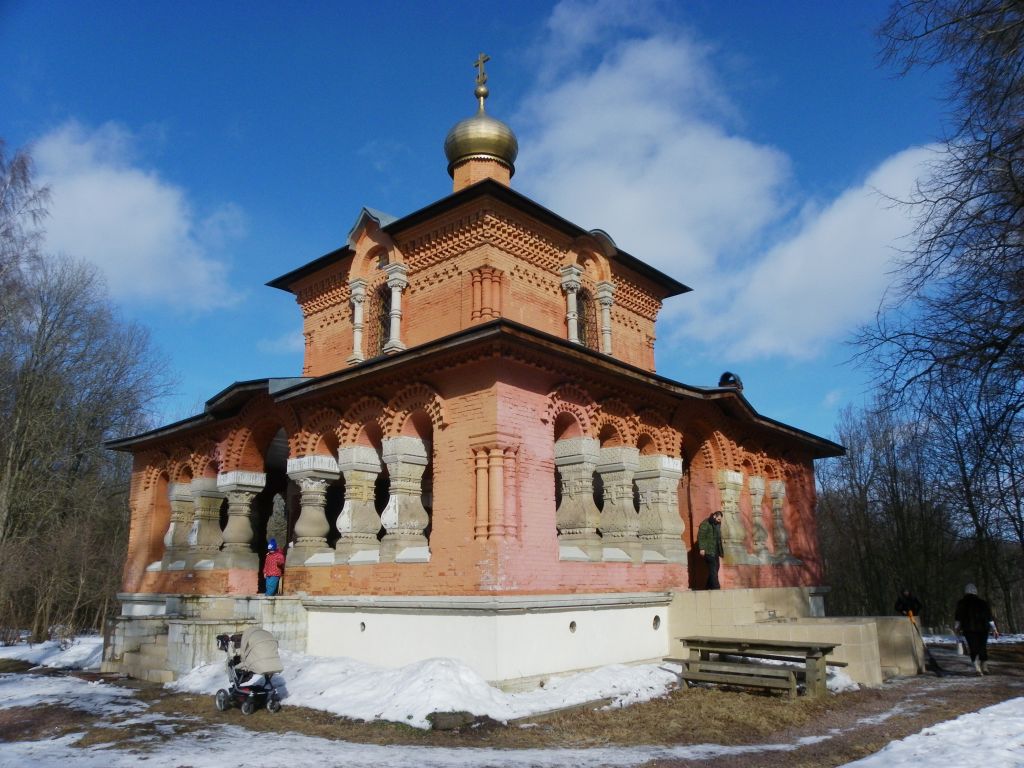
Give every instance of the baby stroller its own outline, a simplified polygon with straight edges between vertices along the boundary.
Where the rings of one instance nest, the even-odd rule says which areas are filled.
[[[278,643],[271,633],[259,628],[250,628],[239,634],[221,634],[216,636],[218,648],[228,655],[227,666],[229,689],[219,689],[214,697],[217,710],[224,711],[233,706],[238,705],[244,715],[252,714],[258,707],[264,706],[272,713],[279,711],[281,707],[279,695],[273,683],[273,673],[284,671],[278,653]],[[232,654],[232,649],[241,652]]]

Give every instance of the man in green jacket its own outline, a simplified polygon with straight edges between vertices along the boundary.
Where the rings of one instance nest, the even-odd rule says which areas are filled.
[[[699,553],[704,559],[708,568],[708,575],[705,589],[719,590],[720,586],[718,575],[720,560],[723,553],[721,530],[721,522],[724,514],[720,511],[715,511],[699,525],[697,543]]]

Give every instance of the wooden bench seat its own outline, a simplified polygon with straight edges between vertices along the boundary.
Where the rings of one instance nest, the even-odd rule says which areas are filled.
[[[729,661],[710,661],[665,657],[663,661],[681,665],[682,669],[678,676],[682,683],[705,682],[745,687],[787,691],[790,697],[797,697],[797,682],[804,679],[804,670],[778,665]]]
[[[759,670],[774,669],[792,670],[794,682],[797,678],[795,669],[760,663],[758,659],[787,661],[802,665],[802,681],[809,696],[823,696],[827,694],[826,675],[827,657],[839,644],[815,641],[806,642],[786,640],[694,636],[679,638],[689,652],[689,659],[670,659],[684,665],[683,677],[696,680],[699,673],[701,681],[743,684],[740,680],[708,679],[709,675],[726,675],[736,678],[745,678],[760,687],[777,688],[788,672],[779,673]],[[710,663],[731,666],[715,671],[705,665]],[[752,664],[744,663],[745,659],[756,659]],[[717,661],[711,662],[711,655],[717,656]]]

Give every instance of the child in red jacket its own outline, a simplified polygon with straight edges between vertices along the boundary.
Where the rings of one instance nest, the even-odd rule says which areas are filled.
[[[266,588],[265,592],[267,596],[274,596],[277,592],[280,580],[285,564],[285,556],[278,550],[276,539],[271,538],[268,544],[268,552],[265,559],[263,571],[266,584]]]

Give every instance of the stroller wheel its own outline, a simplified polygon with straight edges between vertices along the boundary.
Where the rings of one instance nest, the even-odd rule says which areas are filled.
[[[251,715],[255,710],[255,704],[254,699],[248,698],[241,705],[241,711],[243,715]]]
[[[267,707],[268,711],[272,713],[276,713],[280,711],[281,707],[281,703],[277,698],[272,698],[268,700]]]
[[[216,708],[220,711],[225,711],[230,708],[231,704],[229,695],[227,691],[223,689],[217,691],[215,698],[215,702]]]

